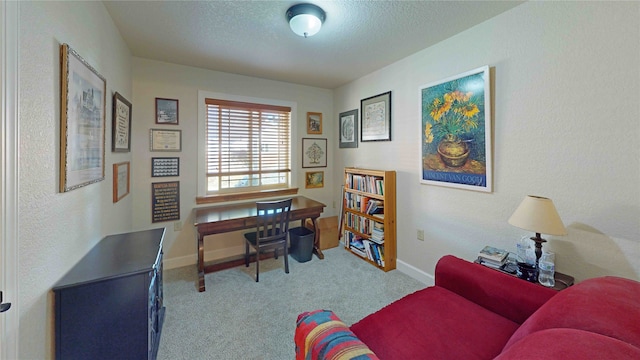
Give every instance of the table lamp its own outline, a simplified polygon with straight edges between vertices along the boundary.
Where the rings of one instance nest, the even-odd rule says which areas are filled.
[[[509,219],[508,223],[522,229],[532,231],[536,233],[535,237],[530,238],[535,242],[536,268],[542,253],[542,244],[547,241],[541,238],[541,233],[552,235],[566,235],[567,232],[551,199],[538,196],[528,195],[521,203]]]

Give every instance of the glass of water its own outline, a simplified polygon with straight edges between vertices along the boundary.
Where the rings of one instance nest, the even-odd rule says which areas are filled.
[[[547,287],[554,287],[555,285],[554,275],[555,271],[555,253],[548,251],[544,251],[539,261],[538,266],[538,282],[543,285]]]

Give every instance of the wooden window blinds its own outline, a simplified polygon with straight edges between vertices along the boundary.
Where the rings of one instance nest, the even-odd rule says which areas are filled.
[[[288,187],[291,170],[290,137],[291,108],[287,107],[212,99],[205,99],[207,110],[206,147],[207,190],[207,194],[253,191]]]

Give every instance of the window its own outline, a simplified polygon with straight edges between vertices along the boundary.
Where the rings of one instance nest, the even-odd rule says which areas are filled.
[[[205,98],[206,110],[206,195],[247,192],[271,189],[287,188],[290,184],[291,168],[291,146],[290,142],[291,132],[291,107],[274,105]]]

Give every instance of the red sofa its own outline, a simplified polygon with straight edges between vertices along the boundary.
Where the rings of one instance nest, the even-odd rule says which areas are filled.
[[[452,256],[446,256],[439,260],[435,270],[435,285],[415,292],[391,304],[348,327],[334,314],[326,309],[299,314],[295,333],[296,359],[501,359],[640,359],[640,282],[610,276],[586,280],[565,290],[558,292]]]

